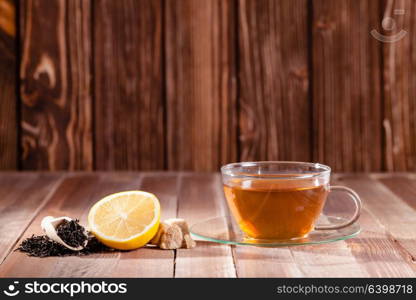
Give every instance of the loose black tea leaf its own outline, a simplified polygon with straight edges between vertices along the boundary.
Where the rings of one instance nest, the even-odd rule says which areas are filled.
[[[87,236],[85,234],[85,228],[80,225],[79,224],[79,220],[74,220],[68,221],[64,220],[61,224],[58,225],[57,230],[57,234],[66,244],[75,248],[79,247],[80,246],[84,246],[85,241],[87,240]]]
[[[61,256],[70,255],[75,252],[50,239],[46,235],[40,236],[36,236],[32,235],[32,237],[25,239],[16,250],[27,253],[30,256],[40,257],[55,256]]]
[[[79,256],[92,254],[96,253],[111,252],[115,250],[108,247],[99,242],[95,237],[89,237],[87,245],[83,250],[79,251],[73,251],[54,241],[50,239],[45,235],[40,236],[36,236],[32,235],[32,237],[25,239],[21,244],[16,250],[27,253],[27,255],[37,257],[60,256]]]
[[[88,238],[84,234],[84,228],[80,225],[78,220],[74,221],[66,221],[58,226],[57,231],[58,236],[68,244],[73,247],[77,247],[84,244],[85,240],[88,239],[87,245],[85,248],[80,251],[73,251],[47,237],[46,235],[38,236],[33,235],[22,242],[16,250],[27,253],[27,255],[37,257],[60,256],[76,256],[87,255],[96,253],[111,252],[115,250],[100,243],[93,235],[88,235]]]
[[[88,241],[87,245],[84,249],[80,251],[81,253],[81,255],[85,255],[97,253],[111,252],[115,251],[115,249],[107,247],[99,241],[93,236],[88,237]]]

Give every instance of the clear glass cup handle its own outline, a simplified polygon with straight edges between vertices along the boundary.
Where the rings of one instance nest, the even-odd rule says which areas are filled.
[[[338,190],[339,191],[343,191],[347,193],[351,198],[354,202],[356,207],[355,211],[352,217],[344,223],[335,225],[327,225],[315,226],[315,230],[334,230],[344,228],[356,222],[358,219],[360,215],[362,204],[361,200],[357,193],[353,190],[347,187],[341,186],[330,186],[330,191]]]

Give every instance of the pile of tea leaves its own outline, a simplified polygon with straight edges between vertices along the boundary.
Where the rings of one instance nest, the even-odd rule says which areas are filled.
[[[65,220],[56,228],[57,234],[66,244],[72,247],[76,247],[83,246],[87,239],[87,245],[80,251],[74,251],[54,241],[45,235],[36,236],[34,235],[24,240],[15,251],[20,251],[25,253],[29,256],[39,257],[58,256],[76,256],[115,251],[114,249],[107,247],[100,242],[93,236],[88,233],[88,237],[84,234],[85,228],[79,224],[79,220],[75,220],[67,221]]]
[[[84,232],[85,232],[85,228],[79,224],[79,220],[78,219],[69,221],[65,220],[56,228],[57,235],[68,245],[75,248],[81,246],[83,246],[86,240],[88,239]]]

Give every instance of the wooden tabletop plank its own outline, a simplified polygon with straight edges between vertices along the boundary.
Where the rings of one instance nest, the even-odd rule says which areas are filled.
[[[40,221],[46,215],[67,215],[81,220],[85,225],[89,207],[96,201],[108,194],[124,190],[140,189],[154,193],[161,200],[162,220],[178,216],[186,219],[191,225],[204,219],[229,214],[222,191],[219,174],[159,172],[147,173],[124,172],[74,173],[0,173],[0,257],[3,262],[0,266],[0,277],[203,277],[412,277],[416,277],[416,233],[408,228],[416,228],[416,210],[414,205],[416,177],[411,174],[375,175],[346,174],[333,176],[335,184],[348,186],[356,190],[362,198],[364,204],[360,222],[363,230],[357,238],[330,244],[279,248],[266,248],[243,246],[230,246],[200,241],[195,249],[163,250],[149,247],[133,251],[98,254],[83,257],[47,258],[34,258],[18,252],[10,252],[16,245],[16,241],[41,232]],[[352,208],[342,196],[335,193],[328,199],[326,213],[343,215]]]
[[[363,201],[363,210],[362,219],[364,230],[357,240],[351,240],[350,244],[357,257],[362,256],[359,260],[362,264],[367,264],[367,268],[374,269],[379,276],[415,276],[416,238],[416,232],[409,228],[416,228],[416,211],[392,192],[384,185],[380,182],[366,175],[350,175],[340,177],[339,182],[347,186],[352,188],[359,194]],[[378,266],[369,266],[370,260],[377,261]],[[358,241],[354,245],[352,241]]]
[[[384,231],[378,222],[365,207],[360,221],[365,229],[358,237],[346,241],[333,244],[295,247],[290,248],[292,253],[292,261],[288,255],[284,256],[284,249],[270,249],[248,248],[237,247],[236,250],[238,277],[279,276],[287,276],[292,273],[305,277],[323,276],[358,277],[364,276],[379,277],[415,277],[415,266],[408,261],[406,253],[400,250],[396,244]],[[338,199],[339,195],[333,194],[328,202],[330,208],[329,212],[338,215],[349,206],[341,202],[344,198]]]
[[[38,219],[32,224],[37,227],[43,217],[47,215],[59,216],[66,215],[73,218],[79,218],[81,224],[86,225],[88,212],[93,203],[108,194],[124,190],[136,189],[140,186],[141,176],[119,175],[99,175],[89,174],[71,177],[71,182],[63,182],[68,186],[66,191],[60,191],[50,204],[46,211],[42,212]],[[120,268],[119,264],[124,262],[120,258],[126,253],[114,252],[115,253],[100,254],[82,257],[49,258],[51,261],[45,269],[44,277],[95,277],[108,276],[121,277],[118,274]],[[61,199],[67,196],[73,194],[63,201]]]
[[[19,242],[33,234],[41,234],[40,222],[43,217],[47,215],[57,216],[66,215],[72,217],[77,215],[72,212],[60,208],[59,206],[70,205],[76,210],[78,204],[76,199],[85,199],[85,191],[90,189],[91,178],[96,178],[91,176],[80,176],[75,178],[71,177],[65,179],[52,195],[50,200],[46,206],[40,211],[38,215],[26,230]],[[48,274],[54,267],[56,258],[42,258],[44,259],[28,257],[25,254],[17,252],[12,252],[0,267],[0,277],[25,277],[48,276]],[[71,204],[69,204],[69,200],[73,200]]]
[[[235,262],[237,270],[238,277],[302,277],[303,274],[295,262],[290,249],[288,247],[276,248],[255,247],[249,246],[236,246],[234,249]]]
[[[142,182],[141,189],[148,192],[154,193],[160,201],[161,209],[161,220],[176,217],[177,211],[177,204],[179,176],[174,173],[167,174],[157,173],[157,174],[144,176]],[[149,266],[146,272],[142,272],[139,274],[143,277],[174,277],[174,263],[175,251],[171,250],[151,249],[146,249],[146,255],[140,267],[142,267],[145,263]]]
[[[157,249],[145,248],[134,251],[97,254],[81,257],[61,257],[37,258],[29,257],[22,253],[16,252],[11,253],[0,267],[0,276],[13,277],[120,277],[173,277],[173,251],[165,251]],[[102,197],[108,194],[124,190],[141,189],[141,176],[136,173],[104,173],[102,174],[85,174],[71,176],[65,179],[53,195],[48,203],[29,227],[23,236],[25,238],[34,233],[41,234],[40,223],[41,219],[47,215],[60,216],[65,215],[75,218],[79,218],[81,223],[85,225],[89,207]]]
[[[371,207],[367,204],[372,201],[368,199],[368,195],[364,192],[369,182],[364,183],[360,185],[359,180],[350,186],[350,179],[345,180],[342,176],[335,180],[335,184],[349,186],[355,189],[362,199],[363,203],[363,207],[359,221],[362,231],[357,237],[346,241],[353,255],[359,263],[366,271],[370,277],[414,277],[416,274],[416,266],[408,261],[408,256],[394,240],[375,216],[371,213]],[[342,202],[349,201],[337,194],[335,194],[335,201]]]
[[[391,175],[388,177],[379,178],[377,179],[390,189],[393,193],[399,197],[411,207],[416,210],[416,178],[412,177],[408,175]]]
[[[319,245],[310,245],[291,247],[291,252],[295,261],[302,273],[302,277],[368,277],[369,275],[352,254],[345,241],[339,241],[337,242]]]
[[[41,174],[35,174],[1,173],[0,176],[0,265],[37,213],[48,200],[51,194],[59,184],[60,177]]]
[[[58,259],[58,264],[50,275],[52,277],[76,277],[76,276],[89,277],[173,277],[174,259],[173,251],[166,251],[158,249],[148,248],[143,248],[137,250],[98,255],[98,258],[94,259],[95,255],[82,258],[74,257],[70,257],[66,262]],[[158,180],[151,175],[144,175],[142,176],[138,173],[127,173],[123,175],[116,173],[102,173],[100,181],[97,186],[100,192],[94,192],[93,203],[108,194],[124,190],[129,190],[140,189],[155,193],[159,197],[162,207],[168,207],[165,203],[171,199],[164,196],[175,184],[175,177],[160,176],[165,180]],[[81,220],[86,220],[88,210],[84,210]],[[84,261],[88,259],[87,263]]]
[[[190,225],[207,219],[225,215],[224,203],[222,201],[221,194],[222,192],[219,174],[190,173],[182,175],[181,179],[178,203],[178,217],[186,219]],[[207,242],[199,241],[194,249],[178,249],[176,255],[176,260],[175,277],[236,277],[236,271],[234,265],[232,252],[230,246]],[[227,230],[226,223],[223,230]]]

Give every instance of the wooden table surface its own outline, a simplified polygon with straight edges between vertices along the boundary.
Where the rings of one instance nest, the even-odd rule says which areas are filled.
[[[362,198],[364,204],[360,222],[363,230],[357,238],[321,245],[272,248],[265,248],[246,246],[231,246],[200,241],[195,249],[165,250],[145,248],[123,253],[97,254],[80,257],[63,257],[35,258],[13,251],[21,240],[33,234],[40,234],[40,220],[47,215],[59,216],[66,215],[79,219],[85,225],[89,207],[103,196],[120,190],[139,189],[155,193],[162,203],[162,219],[178,216],[187,219],[190,224],[210,217],[226,215],[228,211],[223,197],[219,173],[169,173],[163,172],[141,173],[136,172],[84,173],[7,173],[0,173],[0,277],[416,277],[416,175],[406,173],[384,174],[333,174],[332,183],[348,186],[356,190]],[[333,195],[328,201],[329,208],[339,212],[345,209],[340,195]]]

